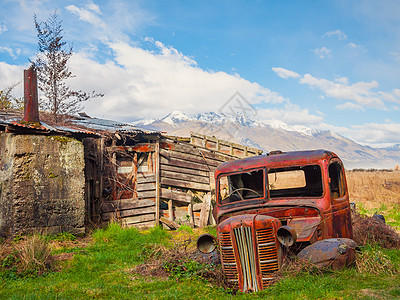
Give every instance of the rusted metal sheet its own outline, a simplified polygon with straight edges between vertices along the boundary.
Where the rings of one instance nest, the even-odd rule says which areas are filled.
[[[305,248],[297,255],[299,259],[306,260],[319,267],[330,267],[335,270],[338,270],[353,263],[355,259],[355,251],[357,246],[356,242],[350,239],[346,238],[336,238],[332,239],[327,239],[319,241]]]

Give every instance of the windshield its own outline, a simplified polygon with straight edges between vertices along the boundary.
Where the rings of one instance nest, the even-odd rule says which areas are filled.
[[[263,170],[256,170],[243,173],[225,176],[221,176],[219,179],[219,195],[220,203],[223,204],[251,199],[264,198],[264,174]]]
[[[270,193],[270,198],[275,198],[282,197],[286,198],[291,197],[320,197],[323,195],[322,178],[321,169],[319,165],[310,165],[308,166],[301,166],[284,168],[272,169],[268,170],[268,186]]]

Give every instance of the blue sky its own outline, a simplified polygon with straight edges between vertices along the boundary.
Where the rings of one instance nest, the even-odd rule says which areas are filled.
[[[92,116],[127,121],[163,116],[176,109],[188,114],[218,111],[235,92],[240,92],[257,110],[256,118],[266,122],[283,122],[292,126],[301,126],[334,131],[363,144],[374,146],[382,146],[400,143],[400,1],[236,1],[80,1],[2,0],[0,14],[0,88],[22,80],[22,71],[35,55],[37,41],[33,21],[34,12],[43,22],[56,9],[63,22],[64,40],[73,44],[75,54],[70,61],[70,70],[78,76],[70,81],[71,86],[88,91],[96,90],[105,94],[103,98],[86,102],[85,111]],[[22,86],[14,92],[22,95]]]

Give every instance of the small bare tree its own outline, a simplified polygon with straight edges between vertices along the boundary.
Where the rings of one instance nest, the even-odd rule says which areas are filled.
[[[38,22],[36,15],[34,15],[34,23],[37,31],[38,41],[38,52],[35,59],[32,63],[38,72],[38,86],[44,97],[40,99],[40,103],[41,109],[52,112],[53,120],[57,124],[60,115],[71,114],[79,112],[82,108],[82,102],[89,100],[91,98],[105,96],[101,93],[97,93],[94,91],[91,93],[83,92],[82,90],[74,91],[67,85],[66,81],[76,76],[69,71],[68,62],[74,52],[72,46],[67,46],[65,41],[63,41],[62,28],[62,21],[58,19],[56,10],[46,22]]]
[[[14,96],[13,92],[14,88],[20,84],[20,82],[12,84],[6,86],[1,90],[0,91],[0,109],[5,109],[3,110],[12,109],[22,109],[23,105],[23,98]]]

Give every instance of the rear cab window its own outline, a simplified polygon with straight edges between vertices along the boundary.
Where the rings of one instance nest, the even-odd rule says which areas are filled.
[[[268,186],[270,199],[271,198],[311,197],[323,197],[323,187],[321,167],[318,165],[307,165],[305,166],[299,166],[283,168],[269,169],[268,172]]]

